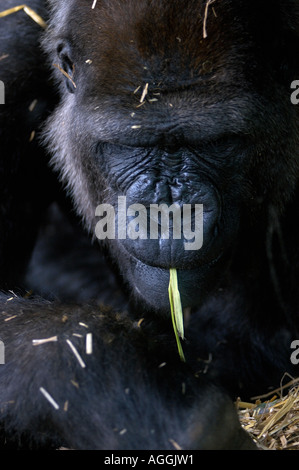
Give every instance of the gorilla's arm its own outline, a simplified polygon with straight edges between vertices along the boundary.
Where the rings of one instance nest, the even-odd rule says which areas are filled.
[[[104,312],[92,306],[58,305],[38,300],[27,300],[1,295],[1,339],[5,346],[5,364],[0,366],[0,411],[5,433],[6,448],[51,447],[64,446],[75,449],[174,449],[176,445],[184,449],[227,449],[254,448],[253,443],[241,429],[233,405],[221,391],[193,375],[186,364],[181,363],[178,357],[173,335],[151,326],[151,332],[140,322],[133,322],[124,315]],[[86,338],[91,346],[90,354],[86,348]]]

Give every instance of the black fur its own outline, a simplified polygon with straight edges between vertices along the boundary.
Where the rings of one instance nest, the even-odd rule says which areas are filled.
[[[127,449],[176,449],[177,445],[183,449],[224,449],[255,448],[249,438],[239,427],[236,412],[229,399],[212,385],[193,374],[189,367],[178,359],[174,340],[165,327],[134,322],[125,315],[101,310],[87,305],[83,307],[73,304],[63,305],[37,301],[28,301],[1,296],[1,335],[6,347],[7,366],[0,368],[1,421],[5,423],[6,448],[55,448],[123,450]],[[60,408],[56,410],[40,391],[41,387],[49,393]],[[86,337],[88,333],[92,333],[92,354],[86,354]],[[66,341],[71,341],[83,361],[82,366]],[[53,339],[43,344],[34,344],[33,340],[49,339]]]

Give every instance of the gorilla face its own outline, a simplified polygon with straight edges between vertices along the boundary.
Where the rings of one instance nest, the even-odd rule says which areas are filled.
[[[124,2],[98,0],[94,9],[85,1],[70,0],[63,2],[53,2],[54,14],[52,24],[43,44],[59,68],[57,77],[61,85],[61,103],[48,124],[46,140],[53,153],[53,162],[72,193],[77,208],[91,233],[95,233],[97,221],[96,207],[107,203],[115,209],[116,222],[123,224],[117,211],[119,197],[126,197],[126,207],[134,207],[124,222],[128,225],[141,206],[146,210],[146,234],[149,235],[151,205],[177,205],[182,212],[186,204],[191,206],[191,229],[196,233],[196,204],[203,206],[203,243],[200,249],[186,249],[186,237],[164,237],[160,231],[157,237],[123,237],[107,238],[105,242],[135,296],[154,308],[168,310],[169,267],[177,268],[183,307],[198,305],[216,287],[242,244],[250,243],[251,231],[266,214],[270,204],[281,210],[292,192],[298,174],[294,111],[289,104],[289,88],[292,77],[287,63],[290,53],[280,22],[281,15],[287,15],[287,7],[278,6],[280,2],[227,0],[208,5],[201,0],[175,1],[132,0]],[[173,230],[176,221],[170,217],[169,231]],[[268,21],[269,8],[274,18]],[[247,234],[242,243],[241,233]]]

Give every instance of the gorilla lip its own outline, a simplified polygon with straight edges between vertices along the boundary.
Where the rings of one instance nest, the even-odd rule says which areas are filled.
[[[169,271],[171,265],[167,268],[146,264],[128,251],[121,243],[117,243],[120,251],[121,257],[125,262],[121,264],[121,269],[122,275],[126,281],[133,289],[137,296],[154,310],[159,309],[163,312],[168,315],[170,310],[169,301],[169,297],[167,291],[169,283]],[[188,269],[177,269],[180,291],[181,301],[183,309],[196,307],[205,299],[207,292],[215,288],[215,272],[221,269],[225,257],[221,254],[211,262],[204,265]]]
[[[97,223],[95,229],[96,237],[101,240],[107,239],[115,239],[124,240],[128,238],[135,240],[139,239],[144,240],[168,240],[172,230],[173,240],[180,240],[183,234],[184,239],[189,241],[184,243],[184,250],[199,250],[203,244],[203,204],[194,204],[194,210],[191,204],[182,204],[174,203],[169,206],[166,204],[150,204],[149,209],[141,204],[132,204],[127,208],[127,200],[126,196],[118,196],[117,217],[114,208],[111,204],[99,204],[94,212],[97,217],[102,217]],[[194,221],[194,230],[192,230],[192,218]],[[171,221],[170,214],[172,214],[172,224]]]

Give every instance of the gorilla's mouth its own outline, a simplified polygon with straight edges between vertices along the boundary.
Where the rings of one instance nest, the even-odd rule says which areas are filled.
[[[170,275],[169,270],[172,266],[168,268],[146,264],[135,256],[127,251],[121,244],[117,244],[121,254],[121,258],[126,260],[120,265],[122,274],[132,290],[135,297],[144,304],[153,309],[169,312],[169,299],[168,290]],[[220,278],[219,273],[223,268],[223,255],[222,254],[206,264],[188,269],[177,269],[178,281],[178,285],[181,297],[182,308],[199,306],[211,291],[218,287],[217,279]]]
[[[110,203],[101,204],[96,207],[95,216],[101,218],[95,223],[95,236],[100,240],[108,239],[111,255],[116,259],[122,275],[137,300],[155,310],[169,310],[168,288],[171,268],[176,268],[178,275],[178,284],[183,307],[190,307],[199,305],[215,286],[216,273],[222,253],[229,237],[221,228],[222,209],[223,205],[218,189],[207,178],[201,175],[201,180],[197,182],[195,195],[190,189],[185,180],[186,175],[177,181],[178,187],[171,181],[159,178],[154,180],[147,175],[138,179],[124,195],[119,195],[116,187],[114,198]],[[187,184],[186,192],[181,188]],[[149,197],[145,194],[148,189]]]

